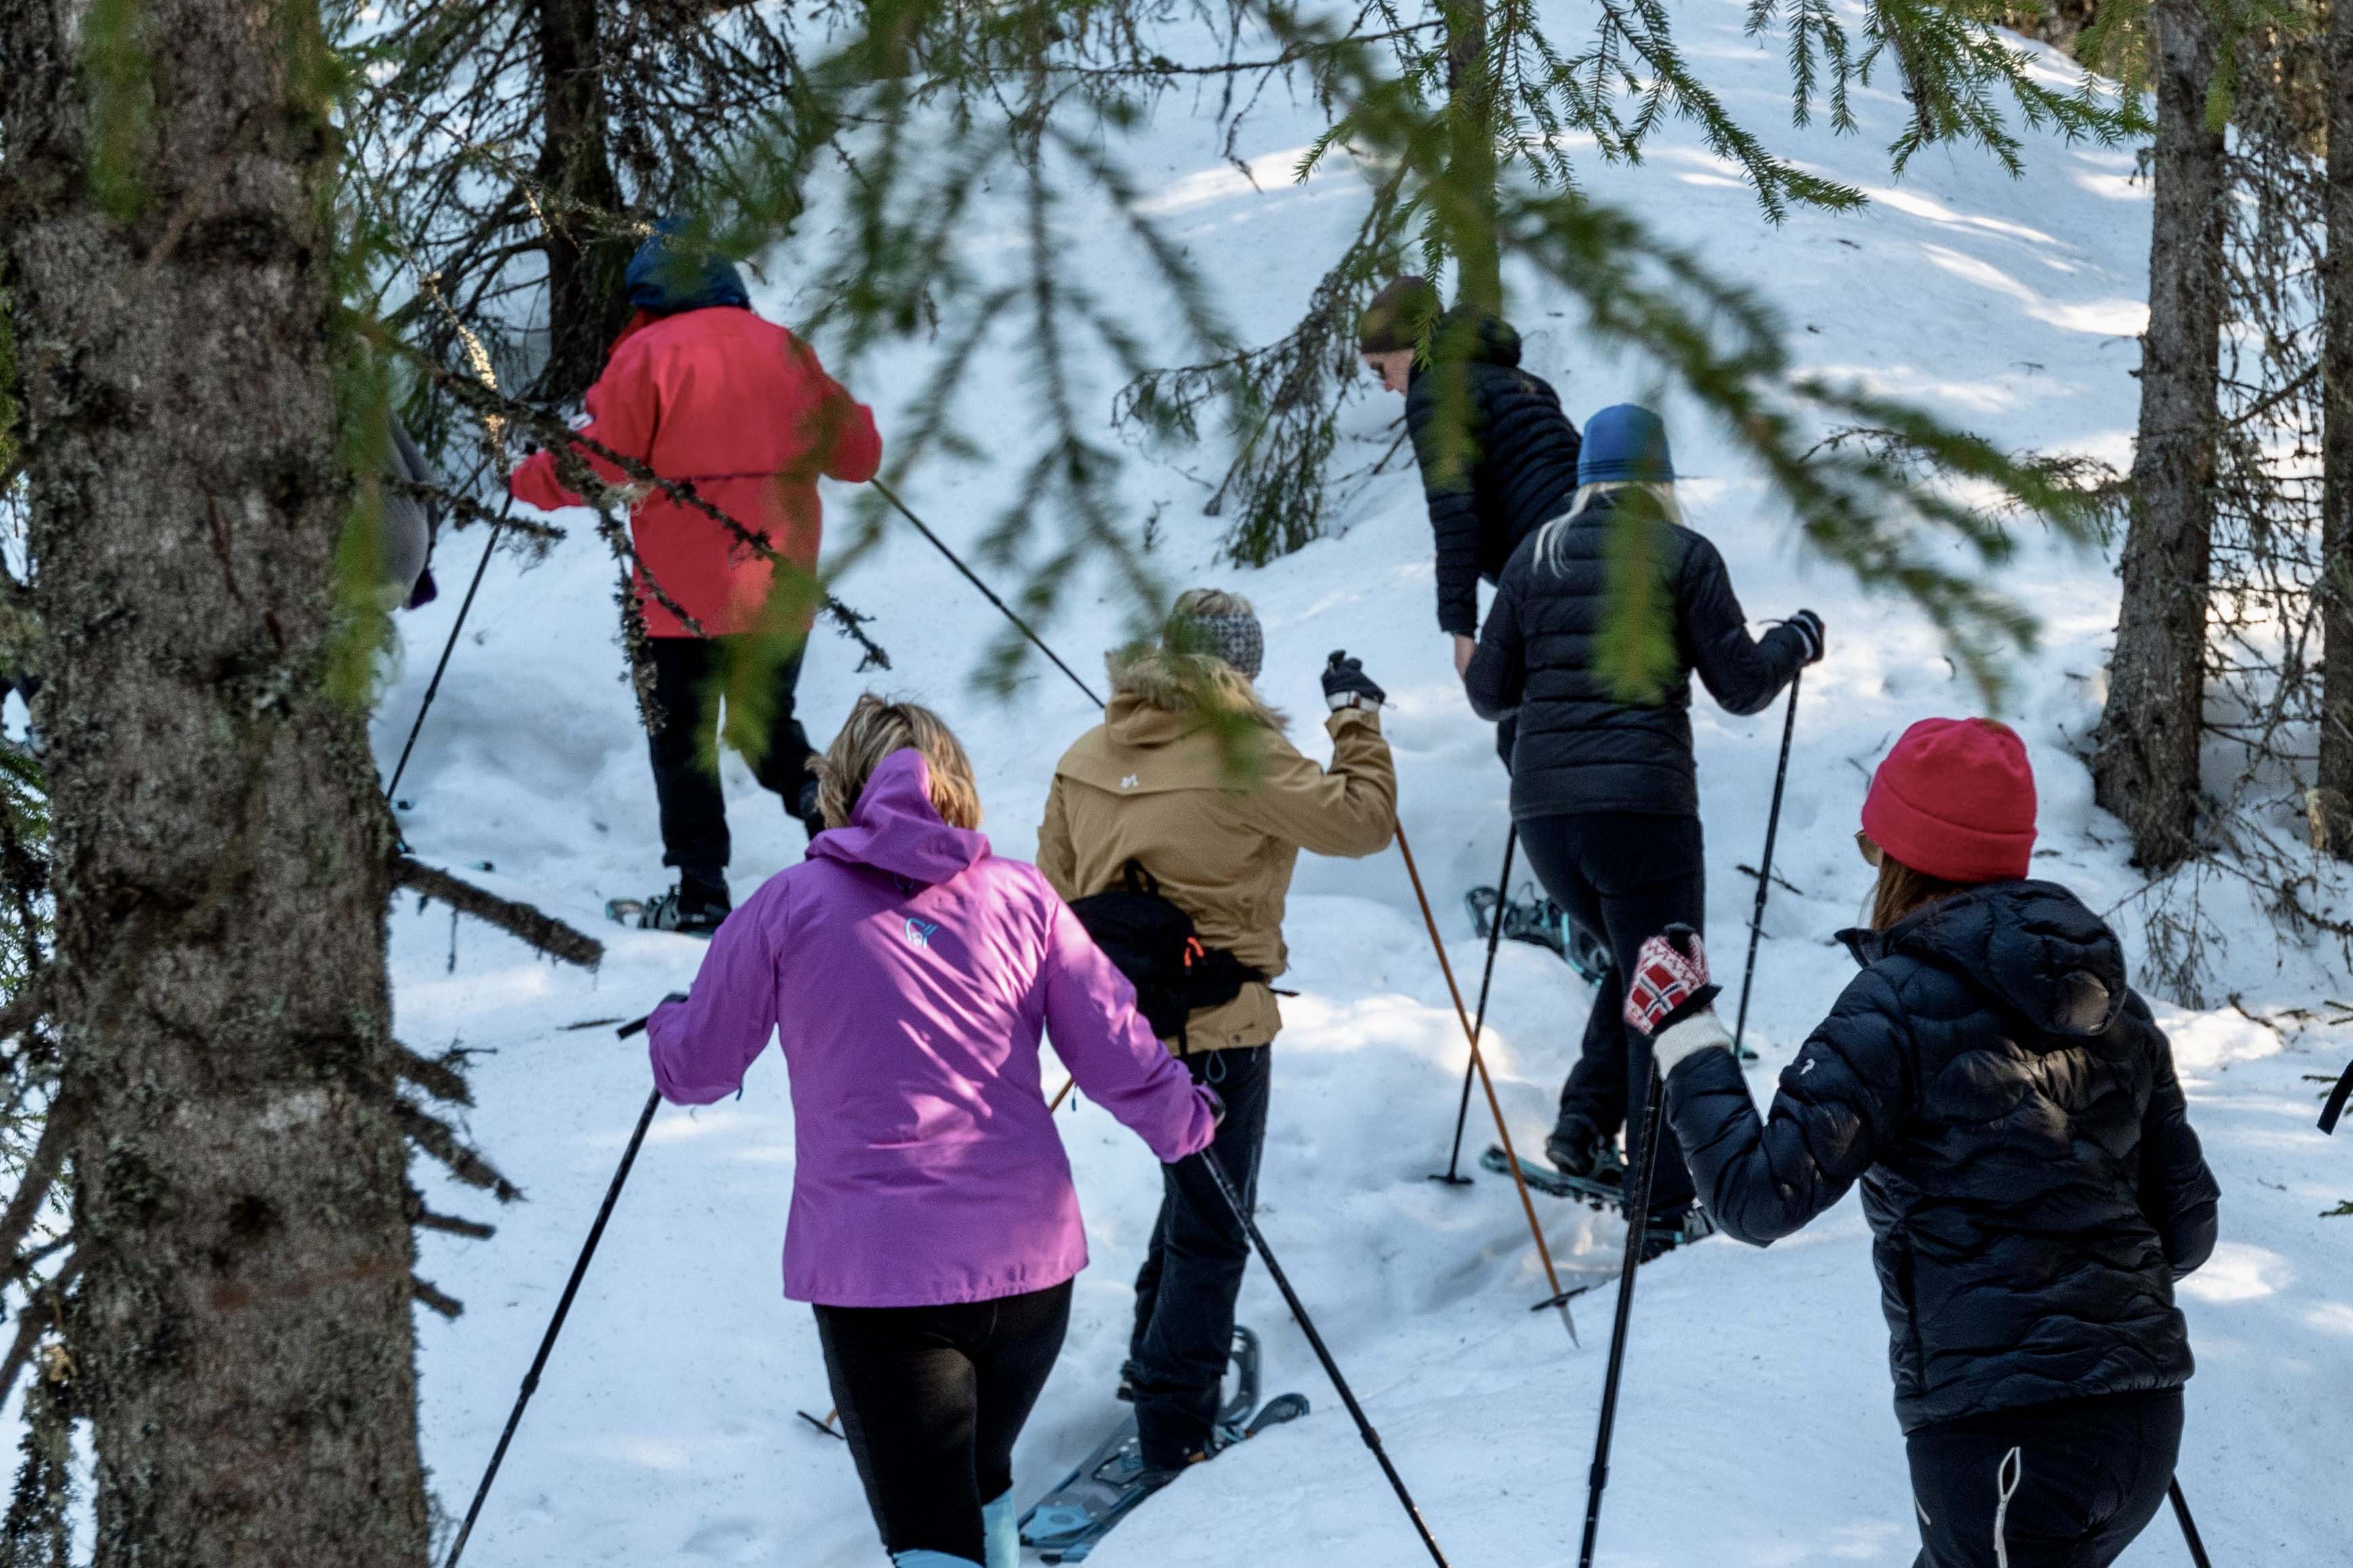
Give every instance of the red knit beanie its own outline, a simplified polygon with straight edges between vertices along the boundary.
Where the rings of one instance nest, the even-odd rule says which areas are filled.
[[[1888,856],[1917,871],[1949,881],[1974,883],[2026,878],[2035,833],[2036,794],[2024,743],[2010,728],[1991,720],[1927,719],[1908,728],[1875,772],[1862,813],[1862,827]]]

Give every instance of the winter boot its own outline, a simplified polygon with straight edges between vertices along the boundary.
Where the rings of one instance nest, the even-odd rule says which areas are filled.
[[[893,1554],[892,1561],[896,1568],[994,1568],[994,1564],[987,1565],[974,1563],[970,1560],[925,1548]]]
[[[983,1525],[986,1548],[986,1568],[1021,1568],[1019,1526],[1012,1489],[1008,1489],[983,1508]]]
[[[1566,1175],[1620,1187],[1623,1182],[1623,1165],[1614,1140],[1602,1138],[1595,1125],[1580,1117],[1564,1117],[1546,1140],[1546,1153],[1552,1163]]]
[[[649,900],[638,916],[639,929],[663,931],[706,939],[712,935],[731,911],[731,898],[723,884],[711,884],[682,877],[679,886]]]

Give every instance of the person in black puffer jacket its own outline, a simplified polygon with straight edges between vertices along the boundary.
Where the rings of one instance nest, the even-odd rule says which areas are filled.
[[[1539,526],[1567,510],[1576,489],[1580,438],[1552,385],[1521,367],[1521,340],[1515,330],[1498,318],[1459,310],[1440,315],[1437,292],[1426,280],[1411,276],[1396,279],[1375,297],[1360,320],[1360,353],[1387,387],[1406,396],[1406,420],[1423,482],[1435,542],[1439,626],[1455,639],[1458,675],[1470,659],[1478,628],[1478,584],[1493,583],[1519,543]]]
[[[2034,832],[2034,784],[2021,742],[1989,721],[1927,720],[1909,729],[1873,776],[1858,839],[1879,875],[1870,929],[1843,933],[1863,968],[1784,1072],[1768,1116],[1760,1118],[1705,992],[1704,953],[1662,938],[1645,942],[1636,988],[1665,1079],[1665,1104],[1708,1212],[1726,1233],[1760,1247],[1796,1231],[1860,1183],[1893,1343],[1891,1358],[1924,1540],[1918,1568],[2101,1568],[2123,1551],[2164,1502],[2179,1447],[2191,1352],[2173,1287],[2213,1249],[2219,1193],[2189,1121],[2166,1038],[2128,984],[2117,938],[2063,886],[2025,879]]]
[[[1516,717],[1510,805],[1522,846],[1549,896],[1580,926],[1604,936],[1613,965],[1599,982],[1578,1059],[1564,1085],[1547,1154],[1566,1173],[1607,1181],[1617,1173],[1612,1146],[1620,1123],[1640,1129],[1650,1080],[1648,1042],[1626,1032],[1621,982],[1641,941],[1672,922],[1704,925],[1704,847],[1689,710],[1694,671],[1725,709],[1744,716],[1763,710],[1801,666],[1822,656],[1822,623],[1808,610],[1752,640],[1721,556],[1705,537],[1681,524],[1665,430],[1650,410],[1624,405],[1598,412],[1587,425],[1577,509],[1524,541],[1506,567],[1465,680],[1470,702],[1483,719]],[[1609,551],[1627,527],[1641,528],[1659,605],[1672,622],[1645,692],[1630,693],[1602,659],[1612,609]],[[1662,1146],[1646,1256],[1668,1247],[1687,1225],[1693,1195],[1670,1136]],[[1651,512],[1644,522],[1620,511],[1630,506]]]

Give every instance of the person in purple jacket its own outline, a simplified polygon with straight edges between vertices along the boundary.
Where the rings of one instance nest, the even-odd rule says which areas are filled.
[[[1170,1163],[1209,1145],[1220,1107],[1155,1039],[1131,989],[1034,866],[992,856],[967,757],[946,725],[926,709],[866,695],[817,767],[825,824],[803,862],[772,878],[719,928],[689,997],[664,1002],[648,1026],[659,1091],[673,1103],[707,1104],[734,1093],[774,1031],[782,1037],[797,1123],[795,1179],[784,1254],[784,1294],[813,1304],[833,1394],[886,1549],[899,1568],[1015,1568],[1020,1554],[1010,1491],[1012,1447],[1059,1353],[1068,1322],[1071,1279],[1087,1263],[1083,1227],[1067,1159],[1040,1087],[1041,1028],[1082,1089]]]

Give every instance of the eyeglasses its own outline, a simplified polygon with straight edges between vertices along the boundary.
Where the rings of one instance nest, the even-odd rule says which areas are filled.
[[[1858,829],[1853,837],[1860,855],[1866,865],[1875,868],[1881,865],[1883,857],[1881,847],[1872,839],[1866,830]]]

